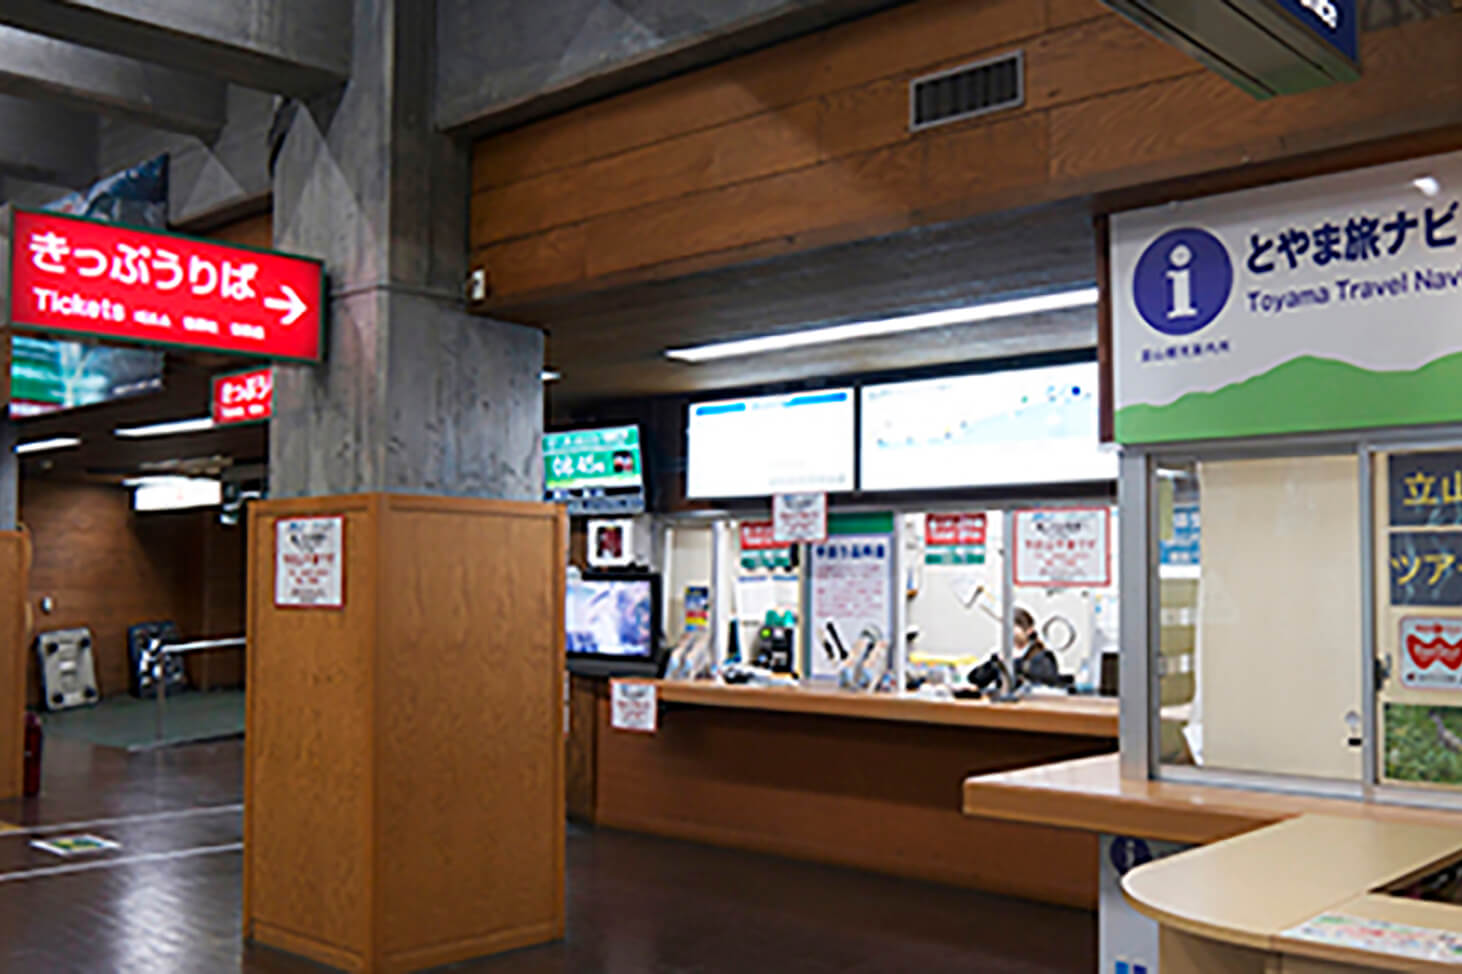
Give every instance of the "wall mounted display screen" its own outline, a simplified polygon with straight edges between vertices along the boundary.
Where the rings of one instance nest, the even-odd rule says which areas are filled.
[[[158,391],[163,387],[164,356],[161,352],[144,349],[132,349],[15,335],[11,337],[12,347],[10,416],[20,418],[45,414]]]
[[[846,388],[694,404],[689,408],[688,431],[687,495],[693,498],[722,498],[764,496],[793,492],[846,492],[854,488],[854,392]]]
[[[545,497],[548,501],[567,504],[570,514],[639,513],[645,509],[645,486],[640,430],[637,425],[547,433],[544,437]]]
[[[570,656],[608,657],[619,659],[652,660],[656,649],[656,623],[659,617],[659,576],[650,574],[587,573],[567,581],[565,630],[567,651]]]
[[[1097,363],[1079,363],[870,386],[862,388],[861,490],[880,491],[1099,481],[1117,477],[1118,455],[1099,441],[1098,374]]]

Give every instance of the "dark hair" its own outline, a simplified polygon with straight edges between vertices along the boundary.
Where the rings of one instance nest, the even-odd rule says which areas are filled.
[[[1027,651],[1040,651],[1046,649],[1037,629],[1036,622],[1032,614],[1024,608],[1016,607],[1013,614],[1014,625],[1018,628],[1025,630],[1029,633]]]

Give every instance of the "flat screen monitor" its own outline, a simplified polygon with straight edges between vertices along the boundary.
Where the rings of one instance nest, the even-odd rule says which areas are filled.
[[[639,425],[620,426],[552,432],[544,435],[545,497],[550,502],[566,504],[571,515],[643,513],[646,506],[645,482]]]
[[[860,488],[866,492],[1104,481],[1117,478],[1118,455],[1099,441],[1098,371],[1096,363],[1076,363],[867,386],[862,389]]]
[[[768,496],[781,493],[851,491],[854,487],[854,390],[842,388],[820,391],[698,403],[689,407],[688,425],[687,495],[692,498],[726,498]]]
[[[158,391],[163,387],[164,356],[162,352],[146,349],[124,348],[16,335],[11,337],[12,347],[10,416],[17,419],[62,411]]]
[[[570,658],[591,659],[632,663],[654,663],[657,654],[661,588],[659,574],[638,572],[584,572],[577,578],[570,577],[566,587],[565,647]]]

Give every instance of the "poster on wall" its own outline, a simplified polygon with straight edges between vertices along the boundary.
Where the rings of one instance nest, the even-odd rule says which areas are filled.
[[[1199,502],[1184,502],[1173,505],[1170,536],[1159,539],[1159,565],[1171,567],[1182,567],[1199,566],[1201,559],[1201,515]]]
[[[1388,459],[1389,524],[1396,527],[1419,526],[1462,526],[1462,452],[1456,451],[1393,453]]]
[[[283,608],[336,609],[344,607],[344,550],[345,516],[324,516],[305,518],[281,518],[276,521],[276,571],[275,606]]]
[[[1115,429],[1118,442],[1146,443],[1462,421],[1462,398],[1452,392],[1462,378],[1462,331],[1454,325],[1462,311],[1462,153],[1453,153],[1116,214],[1110,223]]]
[[[985,565],[988,528],[987,515],[983,513],[961,513],[957,514],[929,514],[925,520],[925,565]]]
[[[1462,785],[1462,707],[1415,704],[1384,703],[1384,777],[1391,781],[1422,784]]]
[[[1434,689],[1455,690],[1462,689],[1462,619],[1456,618],[1411,616],[1401,620],[1399,650],[1401,684],[1409,689]]]
[[[833,679],[837,677],[845,652],[851,656],[866,635],[876,640],[892,640],[894,621],[895,560],[892,534],[849,534],[832,536],[825,542],[812,546],[810,557],[811,588],[810,607],[811,645],[809,655],[809,676],[814,679]]]
[[[1389,538],[1390,600],[1392,606],[1462,606],[1462,532],[1442,531],[1393,532]]]
[[[684,593],[684,630],[689,631],[698,631],[708,629],[710,624],[710,587],[699,585],[686,586]]]
[[[1110,511],[1105,508],[1051,508],[1022,510],[1014,513],[1014,583],[1019,586],[1048,587],[1106,587],[1111,584]]]

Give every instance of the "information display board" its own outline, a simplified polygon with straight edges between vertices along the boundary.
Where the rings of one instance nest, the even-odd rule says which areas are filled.
[[[1098,374],[1096,363],[1078,363],[869,386],[862,390],[860,488],[866,491],[885,491],[1115,480],[1118,464],[1117,453],[1101,446],[1099,435]]]
[[[216,426],[267,421],[273,416],[273,369],[269,365],[243,372],[213,377],[212,381],[211,414]]]
[[[637,424],[549,433],[543,437],[545,472],[545,500],[567,504],[570,514],[612,513],[641,513],[645,508],[644,475],[640,430]]]
[[[690,498],[720,498],[769,496],[781,493],[851,491],[854,487],[854,392],[849,388],[692,404],[689,410],[688,431],[687,493]]]

